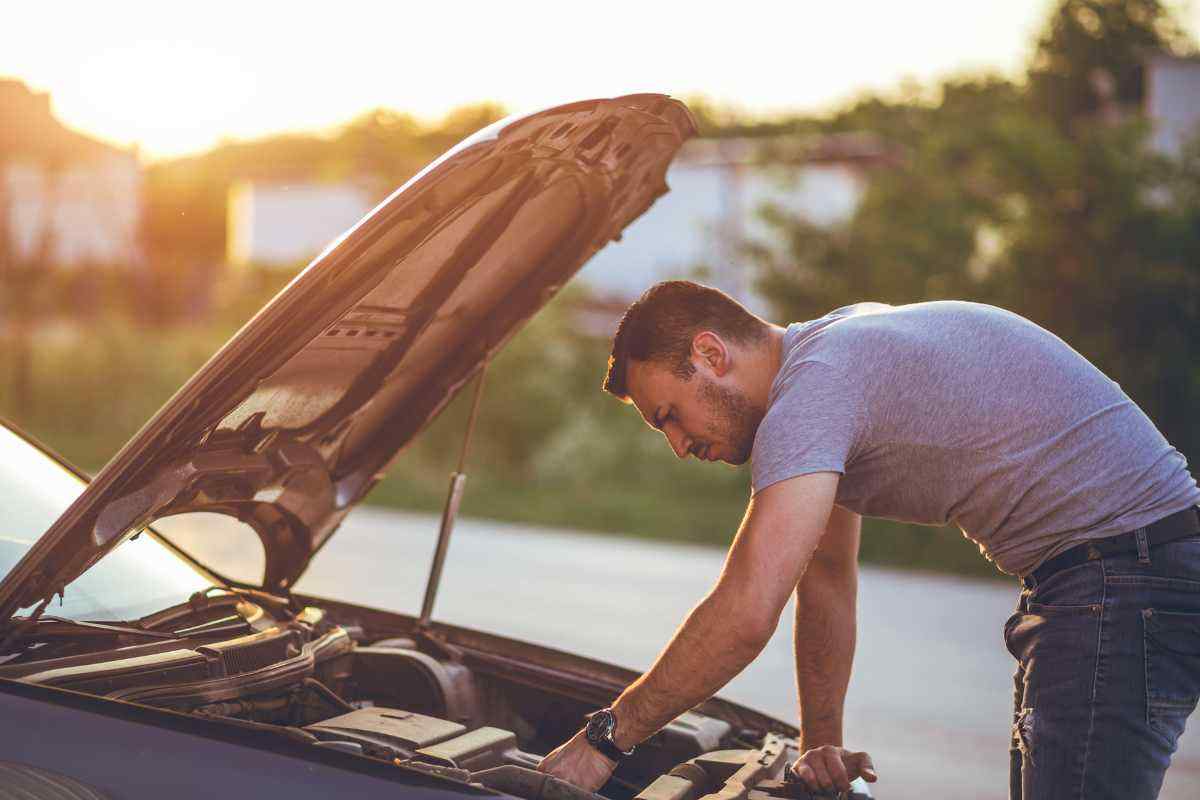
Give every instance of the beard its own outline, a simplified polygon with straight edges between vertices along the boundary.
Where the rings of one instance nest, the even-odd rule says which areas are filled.
[[[731,451],[728,458],[720,459],[734,465],[740,465],[749,460],[757,430],[765,414],[765,409],[753,404],[745,394],[738,390],[722,386],[704,376],[698,388],[698,397],[709,412],[709,419],[706,429],[711,442],[721,442]]]

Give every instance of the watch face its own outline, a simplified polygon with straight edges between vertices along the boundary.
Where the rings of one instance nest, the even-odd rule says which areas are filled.
[[[594,743],[607,739],[613,728],[615,723],[615,719],[612,713],[607,709],[603,709],[594,713],[590,718],[586,728],[586,735],[589,741]]]

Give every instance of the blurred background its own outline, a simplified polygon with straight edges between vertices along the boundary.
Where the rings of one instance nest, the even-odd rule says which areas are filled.
[[[212,3],[187,20],[132,3],[24,7],[0,35],[0,412],[88,471],[96,471],[211,354],[328,242],[419,169],[466,135],[503,116],[575,98],[661,90],[687,100],[702,127],[668,174],[672,191],[585,268],[577,280],[520,335],[492,368],[470,462],[466,515],[714,545],[728,543],[748,496],[747,471],[678,461],[632,412],[599,392],[612,329],[624,306],[654,280],[685,276],[723,287],[775,322],[808,319],[850,302],[963,298],[1011,308],[1060,335],[1122,385],[1194,465],[1200,456],[1200,117],[1199,15],[1193,5],[1152,0],[1009,0],[1002,4],[857,2],[780,10],[775,3],[744,2],[717,12],[616,2],[569,22],[551,5],[458,6],[452,19],[433,11],[350,2],[328,6]],[[461,440],[466,397],[396,461],[370,501],[411,510],[437,510]],[[912,529],[873,521],[862,552],[866,561],[977,575],[998,575],[955,530]]]

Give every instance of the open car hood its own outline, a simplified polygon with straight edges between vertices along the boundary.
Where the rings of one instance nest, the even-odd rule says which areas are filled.
[[[504,343],[595,253],[666,192],[665,171],[683,141],[696,131],[685,105],[662,95],[645,94],[574,103],[499,122],[468,138],[410,180],[324,251],[214,355],[111,461],[0,583],[0,620],[54,595],[128,537],[157,519],[188,512],[216,512],[250,523],[262,540],[266,558],[263,588],[286,592],[351,508],[379,481],[389,463]]]

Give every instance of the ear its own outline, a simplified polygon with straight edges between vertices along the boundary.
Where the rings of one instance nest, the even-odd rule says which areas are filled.
[[[704,367],[717,377],[723,377],[732,367],[733,355],[731,350],[718,334],[711,331],[702,331],[693,338],[692,345],[692,361],[698,367]]]

